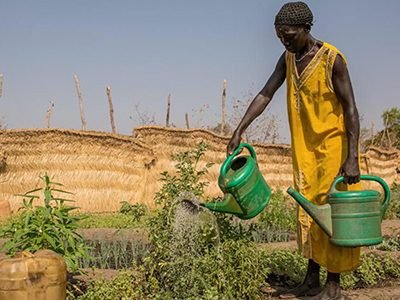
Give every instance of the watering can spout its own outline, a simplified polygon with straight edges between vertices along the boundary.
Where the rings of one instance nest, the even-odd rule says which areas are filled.
[[[228,193],[226,193],[222,202],[209,202],[203,203],[200,205],[212,211],[224,213],[228,213],[236,215],[241,215],[244,213],[242,209],[239,205],[235,198],[234,198],[232,194]]]
[[[293,188],[289,186],[287,193],[292,196],[295,200],[312,218],[323,230],[329,237],[332,237],[332,225],[331,208],[331,204],[317,205],[313,204],[312,202],[307,199]]]

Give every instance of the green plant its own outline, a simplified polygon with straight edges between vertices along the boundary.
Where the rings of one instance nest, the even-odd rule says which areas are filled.
[[[161,206],[155,215],[150,218],[149,228],[152,249],[144,260],[143,270],[146,274],[146,292],[153,299],[261,299],[261,289],[269,270],[262,263],[261,254],[250,240],[251,236],[251,226],[231,216],[203,211],[198,214],[192,215],[181,210],[179,204],[183,198],[201,198],[208,183],[201,180],[207,172],[208,165],[198,171],[198,163],[207,148],[204,143],[200,143],[193,151],[179,153],[173,157],[176,162],[176,175],[171,175],[167,172],[162,173],[161,179],[164,183],[155,198],[156,203]]]
[[[211,164],[207,164],[204,168],[198,169],[198,164],[201,158],[207,149],[207,145],[203,142],[200,142],[195,150],[177,153],[171,157],[176,162],[175,167],[176,171],[176,175],[172,175],[166,171],[160,174],[160,181],[164,183],[161,188],[155,195],[155,202],[159,207],[155,214],[149,218],[148,226],[150,231],[150,239],[156,246],[164,243],[168,243],[171,238],[172,232],[172,225],[175,219],[175,213],[176,207],[179,202],[179,197],[183,192],[190,193],[198,197],[202,196],[205,188],[209,183],[202,180]]]
[[[355,286],[350,286],[359,288],[368,287],[376,285],[390,279],[395,279],[400,277],[400,263],[390,256],[388,255],[378,255],[371,253],[362,255],[361,259],[361,263],[359,267],[352,273],[357,278]]]
[[[292,237],[296,230],[296,209],[293,201],[280,190],[273,192],[268,206],[262,211],[254,225],[252,233],[252,239],[256,242],[278,242],[287,241]]]
[[[253,239],[254,232],[256,228],[256,224],[250,221],[246,222],[232,215],[228,214],[214,213],[214,215],[218,229],[221,241],[230,240],[246,240],[251,241]],[[214,199],[213,201],[218,201]]]
[[[360,265],[355,271],[343,274],[341,278],[341,286],[346,289],[357,288],[362,288],[375,286],[387,280],[400,278],[400,263],[393,258],[387,255],[380,256],[375,254],[370,253],[361,255],[361,261]],[[263,264],[270,269],[270,276],[267,282],[276,281],[292,286],[301,283],[304,277],[307,267],[307,260],[302,257],[299,253],[289,250],[278,250],[268,251],[264,256],[265,260]],[[323,280],[326,278],[326,270],[322,270]]]
[[[400,236],[393,236],[395,237],[388,238],[384,238],[382,244],[372,247],[373,248],[384,251],[399,251],[400,249]]]
[[[145,219],[144,217],[138,222],[133,221],[132,216],[120,213],[102,213],[100,214],[87,213],[83,214],[78,214],[81,219],[78,223],[79,228],[116,228],[120,229],[131,228],[140,228],[145,226]]]
[[[270,272],[274,278],[274,281],[283,282],[289,286],[293,286],[302,282],[307,269],[307,261],[299,252],[295,251],[286,250],[282,250],[268,251],[267,249],[265,256],[265,260],[264,264],[270,269]]]
[[[136,222],[138,221],[146,214],[147,210],[147,206],[144,204],[139,203],[135,204],[131,204],[126,201],[122,201],[121,204],[120,213],[131,216],[134,222]]]
[[[400,218],[400,184],[395,183],[394,182],[392,186],[391,189],[391,197],[387,211],[385,215],[385,219],[396,219]]]
[[[384,127],[383,129],[368,140],[366,142],[367,145],[374,145],[380,147],[387,148],[391,149],[393,147],[400,148],[400,109],[396,107],[392,107],[392,108],[385,110],[382,115],[381,115]]]
[[[100,300],[132,300],[145,299],[142,289],[144,278],[140,272],[124,270],[120,272],[116,277],[110,280],[106,280],[102,279],[91,282],[88,287],[85,293],[81,295],[74,296],[71,291],[69,294],[68,300]]]
[[[90,250],[88,252],[90,259],[84,258],[80,259],[80,267],[83,268],[117,269],[125,269],[130,268],[134,265],[139,265],[148,250],[149,246],[141,241],[136,241],[118,240],[114,241],[102,240],[89,240],[84,242]]]
[[[258,223],[264,226],[288,231],[289,232],[296,232],[296,208],[293,200],[292,200],[280,190],[272,192],[271,198],[269,204],[264,211],[260,214]]]
[[[22,195],[23,199],[23,204],[19,211],[19,215],[15,218],[11,219],[7,224],[0,232],[0,237],[10,239],[3,245],[2,250],[11,255],[18,251],[27,250],[33,252],[42,249],[49,249],[63,255],[69,270],[74,271],[78,270],[78,262],[80,258],[87,257],[87,248],[84,244],[83,239],[76,231],[80,218],[76,216],[71,216],[70,212],[76,209],[77,207],[65,205],[65,202],[74,201],[58,197],[55,195],[72,194],[59,188],[62,184],[51,181],[47,174],[42,177],[44,187],[32,190]],[[35,193],[43,191],[43,206],[38,205],[34,206],[41,197]]]

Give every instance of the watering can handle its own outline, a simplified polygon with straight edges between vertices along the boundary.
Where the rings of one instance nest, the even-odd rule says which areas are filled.
[[[242,148],[247,148],[249,151],[253,159],[256,161],[256,154],[254,148],[250,145],[246,143],[241,143],[235,150],[232,154],[227,157],[229,158],[226,159],[221,167],[221,172],[220,172],[223,177],[225,177],[227,172],[228,171],[235,156],[236,156],[241,152]]]
[[[385,197],[384,195],[384,200],[382,204],[382,219],[387,209],[390,198],[390,189],[386,182],[381,178],[373,175],[360,175],[360,180],[374,181],[379,183],[382,187],[384,191]],[[336,178],[332,184],[330,191],[334,193],[339,191],[336,190],[336,185],[342,182],[343,182],[344,178],[343,176],[340,176]]]

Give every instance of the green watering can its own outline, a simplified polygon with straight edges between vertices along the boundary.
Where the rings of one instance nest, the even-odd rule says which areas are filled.
[[[256,154],[252,146],[246,143],[241,143],[238,147],[224,162],[221,167],[218,182],[219,187],[224,192],[224,197],[222,202],[211,202],[203,203],[200,205],[212,211],[232,214],[242,219],[250,219],[257,215],[266,207],[269,202],[271,194],[271,190],[264,179],[258,167],[256,159]],[[242,155],[238,156],[243,148],[249,149],[251,156]]]
[[[380,200],[380,193],[374,190],[348,191],[340,191],[336,189],[337,184],[343,182],[344,176],[337,177],[332,184],[327,196],[327,204],[321,205],[315,205],[308,200],[302,195],[291,187],[287,191],[314,220],[330,238],[331,244],[344,247],[354,247],[375,245],[382,242],[381,223],[388,206],[390,197],[390,189],[383,179],[370,175],[361,175],[359,179],[378,182],[383,188],[384,192],[384,199],[382,204]]]

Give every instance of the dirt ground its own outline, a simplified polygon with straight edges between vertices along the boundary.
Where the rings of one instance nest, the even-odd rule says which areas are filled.
[[[400,281],[397,282],[385,283],[385,287],[362,289],[348,291],[344,291],[344,295],[349,299],[360,300],[366,299],[379,300],[400,300]],[[127,240],[125,239],[147,241],[147,234],[142,230],[138,230],[124,229],[120,230],[110,229],[85,229],[80,232],[85,238],[94,240],[98,239],[117,240]],[[400,220],[387,220],[383,222],[382,229],[383,235],[388,237],[396,235],[400,233]],[[89,272],[82,279],[86,281],[96,278],[101,278],[110,279],[118,274],[116,270],[97,270],[86,270]],[[260,245],[260,247],[265,247],[279,249],[296,249],[296,241],[289,241],[291,242],[279,243],[271,243],[267,245]],[[272,293],[277,290],[269,288],[265,288],[265,299],[280,299],[277,297],[271,297]],[[380,254],[384,254],[384,251],[364,249],[367,252],[376,252]],[[400,252],[391,252],[391,256],[400,256]],[[298,299],[308,299],[304,297]]]
[[[397,286],[381,288],[373,288],[363,289],[346,292],[345,293],[350,299],[359,300],[367,299],[382,300],[396,300],[400,299],[400,282],[396,283]]]
[[[371,299],[372,300],[400,300],[400,282],[393,282],[391,286],[379,288],[371,288],[354,290],[348,291],[344,291],[343,294],[346,298],[346,299],[357,300]],[[271,294],[276,290],[272,289],[266,289],[265,291],[266,293],[265,300],[272,300],[279,299],[279,297],[272,297]],[[304,300],[308,297],[302,297],[300,298],[292,298],[295,299],[299,299]]]
[[[141,241],[145,243],[148,242],[147,233],[142,229],[117,229],[98,228],[94,229],[82,229],[78,231],[85,239],[92,240],[132,240]],[[344,291],[344,295],[348,297],[347,299],[361,300],[365,299],[382,300],[400,300],[400,281],[397,282],[385,283],[385,287],[354,290],[348,291]],[[94,270],[87,270],[87,274],[79,279],[87,282],[87,281],[97,278],[111,279],[119,273],[115,270],[102,270],[96,269]],[[400,234],[400,220],[385,220],[382,225],[382,234],[387,237],[395,236]],[[260,244],[259,247],[267,247],[270,249],[296,249],[296,241],[287,242],[264,244]],[[265,299],[278,299],[277,297],[273,297],[270,295],[276,290],[269,288],[264,289],[265,295]],[[391,252],[390,254],[394,256],[400,257],[400,252]],[[381,252],[383,251],[366,249],[363,251],[374,252]],[[0,246],[4,241],[5,240],[0,240]],[[308,298],[299,298],[303,300]]]
[[[348,291],[344,291],[344,295],[349,299],[360,300],[368,299],[377,300],[400,300],[400,281],[396,281],[398,282],[385,283],[385,287],[360,289]],[[395,236],[400,235],[400,220],[385,220],[382,224],[382,235],[386,237],[391,237]],[[274,243],[268,245],[260,245],[260,247],[267,247],[270,249],[295,249],[297,245],[296,241],[288,241],[290,242]],[[265,299],[280,299],[277,297],[272,297],[271,294],[277,290],[270,288],[265,288],[266,295]],[[378,250],[364,249],[365,252],[373,252],[379,254],[386,254],[389,252],[380,251]],[[400,257],[400,252],[391,252],[390,254],[391,256]],[[297,298],[300,299],[308,299],[305,297],[303,298]]]
[[[370,288],[347,291],[342,292],[348,299],[355,300],[362,300],[366,299],[377,300],[400,300],[400,281],[396,282],[387,283],[388,286],[379,288]],[[101,278],[109,280],[116,276],[119,272],[116,270],[107,269],[103,270],[95,269],[86,269],[85,272],[87,274],[74,277],[77,279],[82,280],[87,282],[94,279],[99,279]],[[265,294],[265,300],[272,300],[279,299],[279,297],[270,296],[278,290],[269,287],[262,290]],[[308,297],[303,297],[301,298],[293,298],[296,299],[306,300]]]
[[[388,237],[395,236],[400,234],[400,220],[384,220],[382,223],[382,235],[386,237]]]

